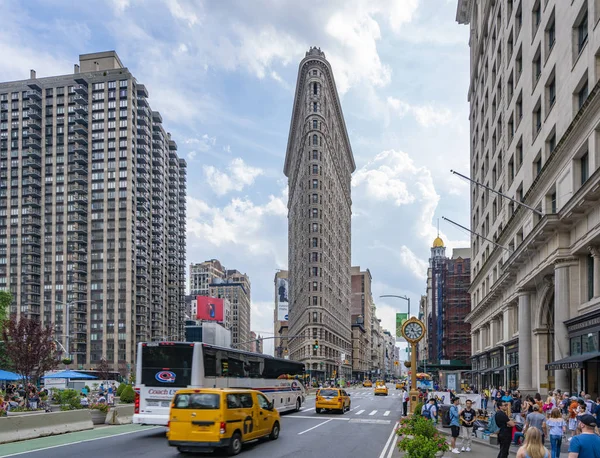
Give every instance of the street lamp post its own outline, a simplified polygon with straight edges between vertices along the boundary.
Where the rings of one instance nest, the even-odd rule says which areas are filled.
[[[65,339],[67,358],[70,358],[70,315],[71,307],[74,307],[75,302],[65,303],[61,301],[55,301],[54,302],[65,306],[66,314],[66,320]]]
[[[381,295],[380,298],[389,297],[399,298],[407,301],[408,303],[408,318],[412,317],[411,316],[410,309],[410,299],[408,296],[390,295]]]

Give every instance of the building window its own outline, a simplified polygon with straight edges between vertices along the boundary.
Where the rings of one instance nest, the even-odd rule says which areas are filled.
[[[538,107],[534,110],[533,114],[534,122],[534,138],[540,132],[542,124],[541,104],[538,101]]]
[[[578,51],[580,53],[587,42],[588,38],[588,14],[586,10],[577,27]]]
[[[551,81],[549,82],[547,87],[548,89],[548,94],[549,108],[553,107],[556,100],[556,81],[555,77],[552,77]]]
[[[540,174],[542,167],[542,159],[543,158],[539,157],[538,158],[534,163],[534,168],[535,176],[537,176]]]
[[[557,195],[555,190],[551,195],[551,211],[554,215],[557,211],[557,200],[556,202]]]
[[[578,108],[581,109],[581,108],[587,99],[588,95],[588,84],[587,79],[581,88],[578,93]]]
[[[549,22],[548,26],[547,27],[547,50],[550,51],[553,49],[556,39],[555,21],[554,16],[553,16]]]
[[[314,160],[318,160],[318,152],[317,150],[313,150],[312,159]]]
[[[587,258],[587,272],[588,300],[591,300],[594,296],[594,257],[590,254]]]
[[[318,94],[318,84],[315,82],[313,85],[313,94],[316,95]]]
[[[313,102],[313,112],[315,112],[316,114],[317,110],[317,102]]]
[[[315,135],[313,135],[313,145],[317,146],[318,144],[318,137],[315,133]]]
[[[312,189],[318,189],[318,181],[319,180],[316,179],[312,180]]]
[[[538,47],[538,51],[535,58],[534,57],[533,66],[533,75],[534,77],[533,84],[535,87],[535,84],[539,79],[541,75],[542,69],[541,53],[539,48]]]
[[[537,0],[533,8],[532,13],[532,27],[533,35],[534,37],[536,33],[539,26],[541,22],[541,9],[540,0]]]
[[[319,194],[312,194],[312,202],[314,203],[318,203],[319,200],[318,195]]]
[[[586,153],[582,155],[579,161],[580,162],[581,178],[581,185],[582,185],[586,182],[589,177],[589,156],[587,151]]]

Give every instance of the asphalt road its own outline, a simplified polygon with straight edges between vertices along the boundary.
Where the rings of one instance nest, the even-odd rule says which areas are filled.
[[[388,458],[398,455],[394,451],[395,441],[393,431],[401,415],[401,399],[397,390],[390,385],[389,396],[374,396],[372,388],[360,388],[348,390],[351,395],[351,410],[345,414],[329,413],[316,414],[314,396],[308,399],[299,413],[283,414],[280,438],[275,441],[264,440],[251,444],[245,445],[241,456],[248,458],[283,457],[304,458],[337,457]],[[130,457],[160,458],[181,456],[174,447],[168,447],[164,428],[160,427],[132,433],[108,437],[92,441],[85,441],[27,453],[27,457],[38,458],[54,456],[63,458]],[[226,456],[224,452],[216,452],[205,456]]]

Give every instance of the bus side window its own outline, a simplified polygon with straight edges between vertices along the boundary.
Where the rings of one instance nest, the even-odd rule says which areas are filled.
[[[204,368],[205,376],[208,377],[215,377],[217,374],[216,367],[217,369],[216,360],[216,355],[214,354],[209,353],[205,351],[204,354]]]

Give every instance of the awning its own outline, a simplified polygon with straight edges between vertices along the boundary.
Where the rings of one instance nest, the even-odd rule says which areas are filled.
[[[600,352],[595,352],[593,353],[588,353],[577,355],[570,356],[554,362],[550,363],[545,366],[546,370],[553,370],[576,369],[583,368],[583,363],[588,360],[600,357]]]

